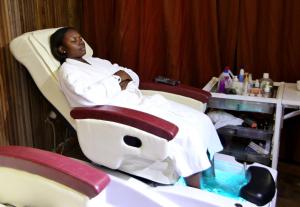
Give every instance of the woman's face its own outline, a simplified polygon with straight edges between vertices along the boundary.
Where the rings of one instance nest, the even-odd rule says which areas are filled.
[[[65,34],[63,41],[63,45],[59,48],[62,53],[66,54],[68,58],[78,59],[79,58],[86,54],[85,44],[80,34],[75,30],[68,30]]]

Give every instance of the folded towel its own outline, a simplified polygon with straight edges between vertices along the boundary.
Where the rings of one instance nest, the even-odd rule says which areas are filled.
[[[216,111],[212,111],[207,114],[209,116],[213,123],[216,129],[218,129],[224,126],[229,125],[236,125],[234,126],[241,125],[244,121],[241,119],[236,117],[231,114],[224,111],[218,110],[214,110]]]

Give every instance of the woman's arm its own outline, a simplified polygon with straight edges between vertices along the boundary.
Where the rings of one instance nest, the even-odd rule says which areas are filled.
[[[115,73],[113,74],[119,76],[120,78],[120,83],[119,83],[122,90],[126,89],[127,86],[130,81],[132,81],[132,79],[128,73],[127,74],[124,70],[120,70]]]
[[[78,73],[70,71],[65,71],[61,70],[59,74],[59,79],[61,87],[64,93],[68,98],[70,102],[70,99],[76,102],[84,103],[84,105],[98,105],[105,104],[109,103],[112,98],[122,90],[117,79],[113,76],[109,76],[105,78],[102,78],[97,81],[91,80],[86,74]]]
[[[121,70],[125,71],[130,77],[131,77],[132,81],[136,86],[137,88],[139,85],[139,76],[132,70],[127,68],[121,67],[120,66]]]
[[[128,81],[126,80],[131,81],[132,81],[132,79],[128,73],[123,70],[120,70],[115,73],[113,74],[118,76],[122,79],[121,80],[120,82],[124,81]]]
[[[97,58],[93,58],[93,59],[106,67],[110,67],[112,71],[112,73],[118,73],[119,71],[123,71],[127,73],[131,80],[138,89],[139,83],[139,78],[137,74],[132,70],[118,65],[119,64],[113,64],[109,61],[104,59]],[[121,80],[125,80],[129,77],[123,77],[125,78]]]

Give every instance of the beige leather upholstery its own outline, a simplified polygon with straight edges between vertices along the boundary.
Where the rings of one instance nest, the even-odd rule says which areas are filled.
[[[196,110],[204,112],[206,108],[207,104],[199,101],[192,98],[175,94],[171,93],[169,93],[161,91],[144,90],[142,91],[143,95],[150,95],[156,93],[158,93],[163,96],[169,100],[175,101],[175,102],[183,104],[195,109]]]
[[[0,202],[5,203],[12,204],[19,207],[23,207],[22,203],[23,204],[27,204],[27,206],[46,207],[67,207],[65,206],[80,207],[86,206],[89,200],[88,196],[82,194],[76,191],[57,182],[55,182],[43,177],[23,171],[5,167],[0,167],[0,181],[1,185]]]
[[[69,122],[74,128],[76,127],[74,121],[70,116],[70,107],[64,95],[60,90],[58,80],[56,76],[56,72],[59,68],[60,64],[53,56],[50,49],[49,38],[51,34],[55,32],[58,28],[48,29],[25,33],[13,40],[10,44],[10,49],[16,59],[24,65],[28,70],[30,74],[34,80],[36,84],[42,93],[48,100]],[[87,51],[87,55],[91,56],[93,52],[91,48],[86,44]]]
[[[62,155],[47,151],[29,147],[19,146],[0,146],[0,206],[33,207],[83,207],[122,206],[126,207],[139,206],[164,207],[172,206],[177,207],[177,205],[158,193],[155,193],[149,186],[134,179],[126,175],[110,171],[106,168],[110,175],[86,162],[66,157]]]
[[[89,159],[98,164],[107,166],[113,169],[120,169],[131,174],[147,178],[157,182],[169,184],[175,181],[177,178],[175,174],[169,171],[172,176],[161,173],[163,169],[168,166],[174,167],[170,161],[166,157],[168,149],[168,145],[167,141],[150,133],[139,130],[131,126],[124,125],[114,122],[109,122],[101,120],[95,120],[87,119],[74,121],[70,116],[71,109],[64,95],[60,89],[56,73],[60,64],[53,56],[50,51],[49,36],[58,28],[34,31],[26,33],[18,37],[11,42],[10,47],[12,53],[18,61],[22,63],[28,70],[41,92],[48,100],[69,122],[77,131],[80,145],[83,152]],[[205,108],[205,104],[199,101],[182,96],[162,92],[161,94],[170,99],[190,106],[202,112]],[[139,137],[142,141],[143,148],[136,148],[126,145],[123,140],[124,135],[130,135],[135,137]],[[154,169],[145,167],[152,164],[156,161],[166,159],[164,163],[159,164],[159,169],[155,163]],[[134,160],[141,165],[132,170],[131,164],[126,161]],[[92,49],[86,44],[87,51],[87,55],[92,56]],[[145,90],[144,93],[148,95],[156,91],[149,91]]]
[[[16,59],[20,62],[26,67],[40,90],[50,103],[52,103],[57,110],[71,123],[74,128],[76,128],[74,121],[70,116],[70,107],[65,97],[61,91],[57,80],[56,73],[60,65],[60,64],[53,56],[50,49],[49,40],[50,35],[59,28],[51,28],[53,29],[36,30],[38,31],[29,32],[22,35],[13,40],[10,44],[10,49]],[[149,95],[155,93],[159,93],[167,98],[190,106],[198,110],[202,111],[205,109],[206,105],[201,102],[197,101],[193,99],[168,93],[155,91],[147,91],[147,90],[142,92],[146,95]],[[87,56],[92,56],[93,52],[89,45],[86,43],[87,52]]]

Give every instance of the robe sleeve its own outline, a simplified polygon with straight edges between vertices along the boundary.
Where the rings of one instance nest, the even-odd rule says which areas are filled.
[[[132,79],[132,81],[137,88],[138,88],[139,84],[139,78],[137,74],[132,70],[127,68],[121,67],[119,65],[119,69],[121,70],[124,70]]]
[[[69,98],[83,99],[81,100],[73,100],[78,103],[78,102],[83,104],[87,102],[91,105],[100,105],[109,103],[113,97],[121,91],[118,80],[112,75],[97,81],[93,82],[83,76],[79,73],[71,73],[63,73],[60,78],[61,86],[62,89],[68,97],[69,94]]]
[[[110,67],[113,73],[118,72],[116,71],[122,70],[126,72],[131,77],[132,81],[137,88],[138,88],[139,84],[139,78],[137,74],[132,70],[118,65],[119,64],[112,64],[110,61],[98,58],[95,58],[97,62],[98,61],[102,63],[100,64],[107,66],[105,67]]]

